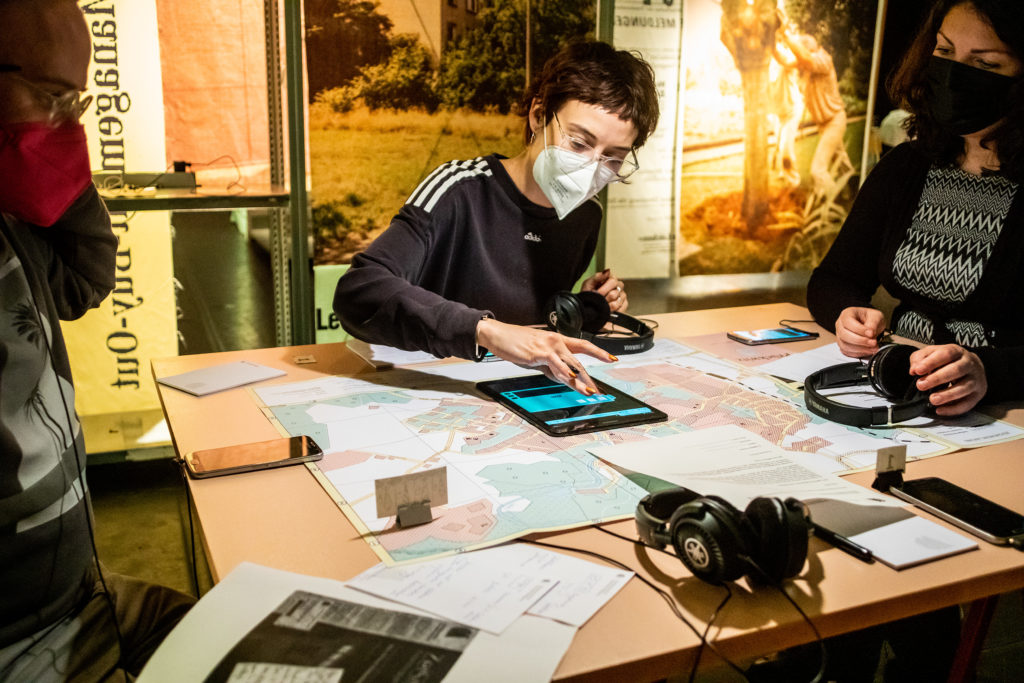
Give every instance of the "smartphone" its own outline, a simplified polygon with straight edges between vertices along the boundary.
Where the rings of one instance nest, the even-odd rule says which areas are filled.
[[[994,544],[1008,544],[1013,538],[1024,537],[1024,515],[1020,514],[940,478],[930,477],[905,481],[901,487],[889,489],[892,494]]]
[[[788,327],[751,330],[740,330],[727,332],[728,338],[747,345],[757,345],[809,340],[818,338],[820,334]]]
[[[266,441],[219,448],[195,451],[187,454],[184,459],[187,470],[190,476],[198,479],[279,467],[318,460],[323,457],[323,451],[310,437],[302,435],[275,439]]]

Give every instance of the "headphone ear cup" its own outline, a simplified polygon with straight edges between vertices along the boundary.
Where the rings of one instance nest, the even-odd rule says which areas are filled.
[[[570,292],[559,292],[553,296],[549,309],[548,323],[551,328],[563,335],[573,337],[579,337],[583,322],[583,310],[576,296]]]
[[[893,344],[882,347],[868,362],[868,375],[875,390],[885,398],[895,401],[909,401],[918,397],[922,394],[916,388],[916,377],[910,375],[910,355],[916,351],[915,347],[903,344]]]
[[[744,511],[744,515],[753,531],[754,538],[751,559],[770,583],[775,584],[797,575],[805,563],[808,543],[809,527],[802,502],[791,498],[784,503],[777,498],[758,497],[752,500]]]
[[[741,528],[742,514],[726,500],[711,495],[685,504],[676,510],[669,523],[669,534],[674,550],[683,563],[695,576],[709,583],[719,584],[725,581],[733,581],[744,575],[747,566],[743,558],[749,557],[749,535]]]
[[[607,323],[611,315],[610,307],[606,299],[601,295],[592,291],[584,291],[574,295],[578,302],[582,315],[582,320],[580,329],[591,334],[597,334]]]

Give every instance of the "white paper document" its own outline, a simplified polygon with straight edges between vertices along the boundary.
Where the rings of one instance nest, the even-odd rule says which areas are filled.
[[[588,619],[629,580],[633,574],[524,544],[510,544],[420,563],[394,567],[378,565],[349,581],[351,587],[450,619],[494,633],[501,633],[525,612],[579,626]]]
[[[351,339],[346,342],[347,347],[376,368],[385,369],[395,366],[411,365],[423,363],[436,362],[442,359],[424,351],[407,351],[381,344],[372,344],[356,339]]]
[[[803,383],[807,376],[817,371],[834,365],[854,362],[858,360],[844,355],[839,349],[838,344],[834,343],[799,353],[795,353],[780,359],[758,365],[755,370],[788,380],[792,382]]]
[[[418,680],[451,683],[512,683],[550,680],[576,632],[575,627],[525,614],[498,636],[466,626],[415,629],[418,624],[430,625],[423,613],[346,587],[344,583],[242,563],[199,601],[157,649],[138,679],[139,683],[174,683],[204,680],[227,659],[233,664],[232,675],[239,681],[341,681],[346,661],[362,667],[391,650],[376,648],[382,636],[374,636],[386,629],[401,636],[395,644],[403,652],[419,653],[418,644],[429,638],[429,646],[442,646],[449,654],[450,669],[441,674],[428,675],[427,669],[417,669]],[[277,639],[266,640],[268,647],[245,648],[246,637],[295,628],[303,647],[273,647]],[[313,662],[303,659],[325,635],[311,627],[328,631],[330,655]],[[343,628],[349,623],[367,622],[367,630]],[[402,664],[408,658],[399,656],[386,659],[388,665]],[[416,615],[416,619],[400,619],[401,612]],[[423,664],[434,664],[434,657],[426,657]],[[413,680],[410,674],[395,680]],[[361,615],[359,606],[366,606],[367,612]],[[339,630],[350,635],[337,638]]]
[[[741,509],[757,496],[795,497],[799,499],[830,498],[866,505],[901,505],[897,501],[876,491],[846,481],[828,473],[835,469],[833,460],[811,453],[789,452],[736,425],[723,425],[679,434],[645,442],[635,442],[589,449],[592,454],[620,468],[653,476],[693,490],[703,495],[718,495]]]
[[[479,363],[446,363],[415,368],[419,372],[461,381],[474,382],[539,373],[538,368],[524,367],[502,360],[486,360]],[[620,356],[620,362],[651,361],[666,357],[694,353],[694,349],[676,341],[668,339],[657,339],[652,348],[641,353]],[[610,363],[586,354],[581,353],[575,355],[576,360],[586,368],[616,367],[617,363]]]
[[[263,380],[286,375],[286,371],[243,360],[213,366],[171,376],[159,378],[156,381],[162,384],[185,391],[194,395],[201,396]]]

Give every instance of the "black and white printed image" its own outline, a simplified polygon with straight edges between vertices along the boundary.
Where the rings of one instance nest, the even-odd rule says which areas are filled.
[[[434,683],[442,680],[476,635],[477,629],[446,620],[372,607],[297,590],[246,635],[226,656],[206,679],[208,683],[251,683],[268,680],[297,680],[321,683],[349,681],[391,681],[407,683]]]

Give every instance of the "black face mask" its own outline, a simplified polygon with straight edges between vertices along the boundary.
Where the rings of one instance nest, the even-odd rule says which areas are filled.
[[[997,122],[1007,114],[1007,95],[1018,79],[969,66],[952,60],[931,56],[925,71],[927,94],[926,106],[935,122],[957,135],[967,135],[981,130]]]

